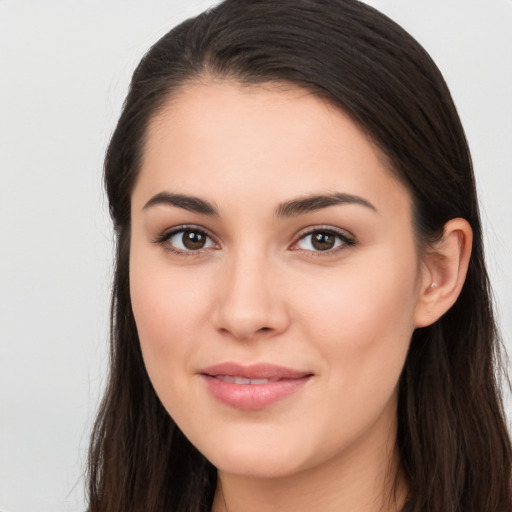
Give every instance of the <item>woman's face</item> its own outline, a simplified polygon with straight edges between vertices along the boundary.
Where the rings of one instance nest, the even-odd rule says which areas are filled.
[[[392,175],[379,151],[344,113],[304,90],[290,86],[240,86],[224,80],[186,86],[151,122],[140,173],[133,192],[130,267],[131,298],[146,367],[154,387],[165,408],[192,443],[220,470],[237,475],[271,477],[288,475],[329,463],[359,460],[362,465],[373,462],[376,453],[395,441],[397,384],[415,325],[421,289],[426,285],[413,233],[410,194]]]

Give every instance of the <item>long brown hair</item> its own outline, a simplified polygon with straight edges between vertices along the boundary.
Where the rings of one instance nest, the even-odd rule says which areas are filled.
[[[117,241],[116,264],[112,299],[110,377],[92,436],[89,460],[89,512],[167,511],[204,512],[210,509],[216,484],[216,469],[189,443],[159,402],[144,367],[131,306],[128,275],[130,235],[130,197],[141,159],[148,123],[172,94],[185,85],[208,75],[244,83],[285,82],[301,86],[345,111],[387,155],[398,179],[407,186],[413,199],[416,235],[423,248],[439,237],[447,220],[463,216],[473,228],[472,256],[464,288],[455,304],[436,324],[415,330],[399,385],[397,446],[410,491],[407,512],[495,512],[512,510],[511,481],[511,447],[500,396],[500,346],[493,316],[472,164],[464,132],[449,92],[441,74],[425,50],[399,26],[379,12],[356,0],[229,0],[173,29],[152,47],[135,70],[125,105],[105,157],[105,180]]]

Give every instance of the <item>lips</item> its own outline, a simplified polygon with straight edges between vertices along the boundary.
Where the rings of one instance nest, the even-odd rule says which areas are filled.
[[[253,379],[235,376],[225,375],[216,375],[215,378],[219,379],[225,382],[228,382],[233,384],[242,385],[256,385],[269,383],[278,381],[280,379]]]
[[[238,409],[249,410],[262,409],[300,390],[312,377],[311,373],[288,368],[271,364],[258,364],[246,366],[237,363],[229,362],[209,367],[202,370],[200,374],[206,384],[208,391],[218,400],[225,404]]]

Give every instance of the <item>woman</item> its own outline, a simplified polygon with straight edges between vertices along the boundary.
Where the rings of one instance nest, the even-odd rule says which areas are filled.
[[[113,292],[111,374],[90,447],[90,511],[152,510],[157,511],[347,510],[376,511],[503,511],[511,509],[510,446],[498,389],[499,352],[483,255],[480,222],[470,156],[457,113],[441,75],[425,51],[397,25],[373,9],[353,0],[229,0],[172,30],[149,51],[134,73],[130,90],[106,155],[105,180],[117,237],[116,273]]]

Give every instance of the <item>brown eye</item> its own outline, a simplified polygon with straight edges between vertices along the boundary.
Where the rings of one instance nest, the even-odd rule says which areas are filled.
[[[182,242],[184,247],[190,250],[195,250],[202,249],[206,242],[206,236],[199,232],[195,231],[187,231],[189,230],[183,232],[182,238]]]
[[[160,241],[174,251],[183,253],[197,251],[198,251],[216,246],[211,237],[204,232],[198,229],[186,229],[182,228],[162,237]]]
[[[355,244],[355,241],[342,233],[337,231],[326,229],[317,229],[302,236],[298,241],[296,245],[298,249],[314,252],[328,252],[344,246],[351,246]]]
[[[320,251],[330,250],[335,246],[336,238],[335,236],[329,233],[317,232],[312,235],[311,242],[312,246],[316,249]]]

